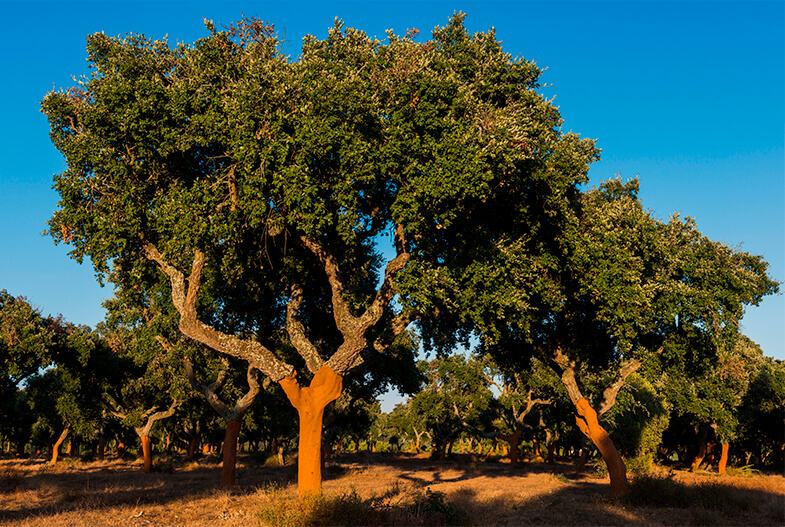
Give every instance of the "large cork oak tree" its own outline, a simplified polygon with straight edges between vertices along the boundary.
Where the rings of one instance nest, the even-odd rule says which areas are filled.
[[[547,236],[547,227],[539,228],[560,206],[564,185],[595,152],[591,143],[560,132],[558,111],[537,91],[538,67],[503,52],[493,32],[470,35],[458,14],[428,40],[418,41],[414,32],[402,37],[390,33],[384,43],[337,22],[324,40],[308,36],[296,61],[280,53],[273,29],[253,19],[218,31],[209,21],[207,37],[177,46],[136,35],[114,38],[98,33],[87,38],[90,73],[71,89],[49,93],[41,105],[50,122],[52,141],[65,157],[68,168],[54,180],[61,202],[50,223],[53,238],[70,245],[75,259],[90,258],[101,278],[111,280],[123,301],[157,309],[165,304],[181,333],[219,353],[239,358],[281,386],[300,416],[298,483],[301,495],[320,492],[320,438],[324,408],[341,394],[343,376],[363,361],[363,354],[383,350],[416,319],[424,334],[448,335],[453,321],[437,316],[448,311],[449,299],[435,293],[448,289],[446,268],[470,269],[475,251],[495,250],[510,226],[528,226],[535,237]]]

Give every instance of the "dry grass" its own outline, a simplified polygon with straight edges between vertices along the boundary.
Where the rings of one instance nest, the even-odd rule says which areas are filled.
[[[130,527],[181,526],[323,525],[327,524],[418,525],[440,524],[517,525],[785,525],[785,477],[768,475],[718,476],[707,474],[676,473],[637,481],[629,500],[615,501],[608,497],[607,481],[587,473],[575,474],[570,466],[537,464],[515,467],[497,463],[475,464],[377,455],[348,457],[327,468],[324,500],[304,505],[295,499],[294,467],[265,467],[241,458],[238,477],[240,484],[229,492],[217,486],[219,466],[213,461],[176,466],[173,473],[142,474],[139,463],[116,461],[86,463],[66,462],[52,468],[43,462],[24,460],[0,460],[0,524],[48,527],[121,525]]]

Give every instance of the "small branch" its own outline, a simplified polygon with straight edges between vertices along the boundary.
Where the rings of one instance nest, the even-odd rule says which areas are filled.
[[[584,398],[578,386],[575,376],[575,363],[572,361],[562,352],[561,347],[557,347],[554,356],[554,361],[560,366],[563,371],[561,376],[562,382],[566,389],[569,397],[573,404],[577,405],[580,400]]]
[[[618,393],[625,383],[628,376],[638,370],[642,365],[641,361],[637,359],[632,359],[623,363],[620,369],[619,376],[616,381],[604,390],[602,402],[599,409],[598,414],[600,416],[610,410],[615,403]]]
[[[247,381],[249,388],[247,392],[236,403],[233,409],[234,416],[238,417],[244,414],[246,410],[250,407],[258,394],[261,388],[256,375],[254,367],[249,366],[247,370]]]
[[[304,359],[307,367],[312,373],[316,373],[324,364],[324,363],[317,349],[306,335],[305,330],[297,315],[302,303],[302,290],[300,286],[296,285],[292,287],[291,298],[287,306],[286,327],[290,341],[297,351]]]
[[[183,362],[185,373],[192,387],[201,393],[207,400],[210,405],[217,413],[223,417],[229,414],[230,410],[226,404],[220,399],[215,391],[217,387],[215,382],[210,385],[205,385],[198,382],[195,375],[191,361],[186,357]],[[218,377],[221,378],[221,374],[225,374],[225,370],[222,370]]]
[[[145,425],[136,428],[137,434],[141,436],[149,436],[152,428],[157,421],[169,418],[173,415],[180,402],[174,399],[167,410],[155,412],[148,416]],[[150,410],[148,410],[144,415],[150,414]]]
[[[391,335],[381,335],[374,340],[373,347],[378,353],[384,353],[386,346],[382,339],[385,336],[389,337],[389,343],[394,342],[395,338],[406,330],[408,326],[414,319],[413,313],[409,311],[405,311],[392,319],[389,326]]]
[[[527,415],[538,405],[548,405],[552,403],[552,400],[548,399],[533,399],[533,388],[528,391],[527,397],[526,406],[519,414],[515,416],[516,421],[522,424]]]

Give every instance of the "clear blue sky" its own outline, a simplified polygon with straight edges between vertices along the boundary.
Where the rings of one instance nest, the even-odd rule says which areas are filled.
[[[257,16],[275,24],[284,38],[286,51],[296,57],[303,34],[312,33],[323,36],[335,17],[381,38],[388,27],[400,33],[413,26],[427,34],[434,25],[443,24],[454,10],[465,10],[472,31],[495,27],[508,52],[533,60],[547,69],[543,78],[565,117],[565,128],[598,140],[604,156],[590,171],[594,182],[619,174],[624,177],[641,176],[643,203],[663,219],[675,212],[695,217],[705,233],[732,246],[766,256],[776,280],[785,278],[785,2],[572,2],[311,2],[107,2],[1,2],[5,19],[0,37],[0,68],[3,88],[0,138],[0,287],[27,297],[45,313],[61,313],[69,320],[93,325],[104,316],[100,304],[110,291],[98,288],[89,266],[79,266],[42,234],[58,199],[51,189],[51,176],[63,168],[62,160],[49,142],[47,124],[38,110],[41,97],[50,89],[72,85],[71,76],[86,72],[85,35],[100,30],[112,35],[139,32],[156,37],[168,35],[171,41],[190,41],[204,34],[203,17],[222,25],[244,15]],[[759,307],[749,309],[743,323],[745,331],[770,354],[785,359],[785,296],[770,297]]]

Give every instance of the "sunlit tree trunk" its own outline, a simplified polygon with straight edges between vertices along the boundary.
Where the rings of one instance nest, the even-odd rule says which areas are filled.
[[[721,476],[726,474],[726,468],[728,459],[729,449],[729,442],[721,442],[721,454],[720,459],[718,465],[718,472]]]
[[[68,435],[70,431],[70,427],[66,426],[56,441],[54,445],[52,450],[52,454],[50,462],[53,465],[57,463],[58,459],[59,451],[60,447]]]
[[[318,495],[321,493],[321,445],[323,416],[325,407],[340,396],[342,389],[342,378],[329,367],[325,365],[318,370],[308,387],[300,387],[294,376],[285,377],[279,382],[293,406],[297,409],[299,417],[298,462],[298,496]]]

